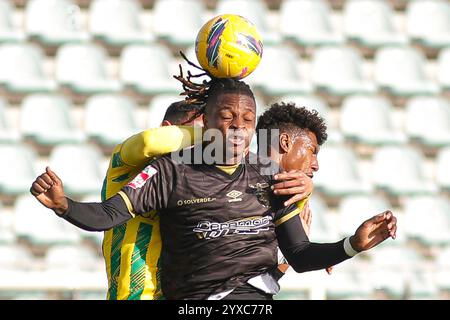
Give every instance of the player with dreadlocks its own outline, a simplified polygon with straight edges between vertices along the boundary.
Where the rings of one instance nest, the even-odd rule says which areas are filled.
[[[300,225],[294,234],[285,226],[297,218],[300,210],[295,201],[284,207],[275,205],[276,201],[265,201],[274,199],[270,186],[273,180],[284,180],[276,188],[279,194],[290,194],[303,183],[296,172],[277,174],[273,177],[260,174],[267,168],[261,161],[252,164],[246,153],[255,129],[256,107],[253,95],[249,87],[243,82],[230,79],[213,79],[206,89],[198,87],[188,87],[187,95],[201,101],[201,93],[207,94],[204,117],[205,128],[218,131],[222,140],[205,143],[206,148],[216,143],[221,148],[214,148],[214,163],[208,164],[205,159],[199,164],[181,163],[170,154],[152,161],[145,169],[116,195],[101,203],[80,203],[65,197],[61,180],[48,168],[32,185],[30,192],[44,205],[66,220],[79,227],[91,231],[108,229],[126,222],[136,215],[141,215],[154,210],[159,211],[162,242],[162,290],[168,299],[246,298],[261,299],[271,299],[272,295],[248,285],[248,281],[277,267],[277,244],[275,232],[282,241],[280,247],[292,266],[297,271],[317,270],[344,261],[360,251],[369,249],[395,234],[396,222],[391,212],[385,212],[364,222],[352,236],[335,243],[322,244],[310,243]],[[181,152],[189,154],[194,153],[193,148]]]

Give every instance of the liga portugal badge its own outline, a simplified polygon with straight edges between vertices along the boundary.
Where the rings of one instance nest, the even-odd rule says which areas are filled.
[[[150,177],[157,173],[157,170],[153,167],[149,165],[135,177],[132,181],[127,184],[127,186],[132,188],[133,189],[137,189],[142,187]]]

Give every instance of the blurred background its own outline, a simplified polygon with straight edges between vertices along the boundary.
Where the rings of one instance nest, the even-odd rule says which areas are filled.
[[[263,38],[264,54],[260,67],[246,79],[256,94],[259,112],[275,101],[293,101],[319,111],[329,124],[329,139],[319,153],[320,172],[314,178],[316,187],[312,202],[313,220],[310,240],[322,242],[336,241],[353,233],[362,220],[391,207],[398,217],[398,237],[335,268],[331,277],[323,270],[299,275],[291,271],[281,280],[282,291],[276,299],[450,299],[450,1],[430,0],[70,0],[0,0],[0,299],[105,299],[107,283],[101,250],[102,233],[83,232],[57,218],[28,194],[32,180],[49,164],[63,179],[68,195],[78,200],[98,201],[112,146],[146,128],[159,126],[167,106],[178,98],[181,87],[171,76],[178,73],[178,64],[183,62],[177,51],[182,50],[196,62],[193,46],[196,35],[203,23],[219,13],[239,13],[256,24]]]

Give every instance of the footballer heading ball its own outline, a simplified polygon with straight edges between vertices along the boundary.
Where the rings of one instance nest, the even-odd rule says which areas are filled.
[[[242,16],[231,14],[224,14],[216,17],[208,21],[200,30],[197,36],[195,48],[197,58],[202,68],[216,78],[232,78],[241,79],[246,77],[254,71],[262,58],[263,48],[261,37],[254,24]]]

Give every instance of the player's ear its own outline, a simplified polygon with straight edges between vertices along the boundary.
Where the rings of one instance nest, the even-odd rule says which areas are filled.
[[[287,133],[280,133],[279,138],[280,153],[287,153],[291,149],[292,145],[290,137]]]
[[[167,120],[163,120],[163,121],[161,125],[162,126],[169,126],[173,124],[171,122]]]

